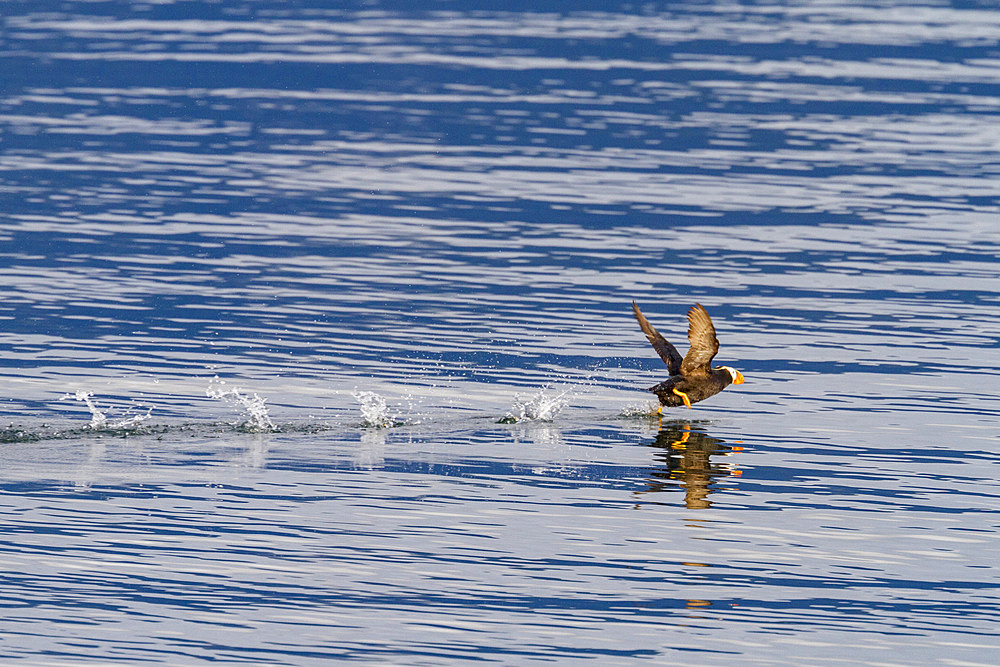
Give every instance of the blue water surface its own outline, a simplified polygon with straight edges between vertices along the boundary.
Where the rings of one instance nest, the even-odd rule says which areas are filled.
[[[617,3],[613,2],[48,2],[9,0],[0,13],[0,414],[8,426],[0,431],[0,658],[30,664],[126,663],[377,664],[994,664],[1000,643],[998,407],[1000,318],[1000,11],[980,2]],[[702,403],[657,414],[649,388],[668,374],[631,316],[631,300],[684,352],[687,309],[697,301],[713,316],[721,346],[716,362],[739,368],[748,381]]]

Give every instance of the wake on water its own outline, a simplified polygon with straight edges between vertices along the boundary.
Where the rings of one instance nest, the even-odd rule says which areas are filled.
[[[43,433],[23,430],[13,424],[0,433],[0,441],[11,442],[77,436],[86,431],[125,435],[172,430],[166,426],[148,425],[154,407],[138,406],[144,413],[128,415],[118,418],[110,418],[108,409],[99,407],[92,392],[80,390],[62,396],[59,400],[73,400],[84,404],[90,412],[90,423],[81,429]],[[252,433],[273,433],[281,430],[271,418],[266,404],[267,399],[257,393],[243,392],[238,386],[228,386],[225,381],[216,377],[209,381],[205,396],[224,402],[241,413],[243,420],[229,424],[229,428]],[[530,423],[548,423],[554,421],[571,402],[575,387],[555,392],[548,383],[526,397],[516,392],[511,407],[497,422],[503,424]],[[362,420],[352,425],[366,429],[382,429],[420,424],[424,418],[417,418],[412,397],[403,397],[409,400],[409,410],[404,417],[403,411],[390,407],[385,397],[373,391],[355,390],[352,395],[359,405]],[[635,402],[625,406],[617,416],[628,419],[657,417],[657,404],[647,402]],[[339,426],[338,425],[313,425],[308,428],[323,430]],[[303,426],[292,424],[285,428],[293,431],[300,430]]]
[[[651,418],[660,416],[660,405],[658,401],[644,401],[630,403],[623,407],[619,414],[620,418],[628,419],[641,418]]]

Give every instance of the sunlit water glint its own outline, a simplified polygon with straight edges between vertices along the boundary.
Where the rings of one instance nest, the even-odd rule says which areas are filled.
[[[0,377],[3,561],[0,657],[30,664],[157,662],[496,664],[994,664],[1000,614],[997,562],[1000,208],[997,194],[1000,12],[970,3],[625,4],[285,3],[7,2],[0,18],[0,245]],[[747,381],[690,408],[659,409],[650,388],[668,375],[631,315],[633,298],[683,354],[689,306],[700,302],[712,316],[721,346],[715,363],[740,369]]]

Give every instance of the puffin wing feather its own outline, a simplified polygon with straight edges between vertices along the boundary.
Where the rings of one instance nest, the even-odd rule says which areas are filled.
[[[641,312],[635,301],[632,304],[634,314],[643,332],[655,350],[668,367],[669,375],[678,375],[681,371],[682,363],[682,359],[679,353],[673,345],[669,342],[652,326]]]
[[[717,353],[719,348],[719,344],[713,324],[708,314],[700,304],[696,304],[688,312],[688,335],[690,347],[680,366],[680,374],[687,376],[697,376],[709,374],[711,370],[710,363]]]

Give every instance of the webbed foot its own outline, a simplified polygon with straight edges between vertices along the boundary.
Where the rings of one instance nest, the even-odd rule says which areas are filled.
[[[686,393],[680,391],[673,387],[671,392],[680,397],[683,401],[686,407],[691,408],[691,403]]]

